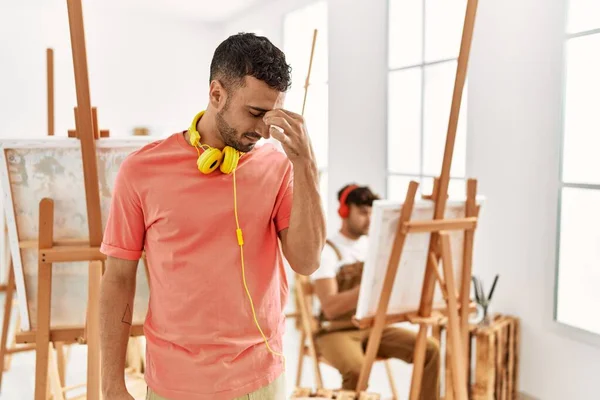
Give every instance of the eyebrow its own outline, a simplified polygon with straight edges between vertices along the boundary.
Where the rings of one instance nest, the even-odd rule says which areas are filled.
[[[269,110],[254,106],[247,106],[250,108],[256,111],[258,111],[262,113],[266,113],[267,112],[271,110]]]

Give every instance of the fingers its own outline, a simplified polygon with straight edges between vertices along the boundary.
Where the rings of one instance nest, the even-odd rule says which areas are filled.
[[[303,117],[287,110],[279,109],[273,109],[264,114],[263,121],[269,127],[269,131],[272,137],[281,142],[288,156],[299,156],[303,154],[310,159],[314,159],[314,152],[310,143],[310,139],[305,129]]]
[[[298,121],[303,122],[304,122],[304,117],[301,115],[288,110],[282,109],[279,110],[286,114],[290,117]]]
[[[274,138],[280,142],[281,142],[284,147],[289,147],[291,140],[288,136],[278,129],[274,127],[270,127],[270,136]]]
[[[284,134],[289,135],[294,134],[294,129],[288,120],[283,117],[279,116],[268,116],[270,117],[265,116],[264,119],[265,124],[274,126],[278,127],[282,129]],[[276,131],[276,129],[271,129],[270,127],[270,132]]]
[[[282,109],[275,109],[266,113],[263,119],[266,124],[276,125],[281,127],[282,129],[286,130],[286,133],[294,133],[299,134],[301,133],[304,122],[303,118],[298,115]],[[274,121],[272,120],[279,117],[279,121],[285,120],[291,129],[287,129],[283,126],[278,125],[275,123],[268,121]],[[287,132],[291,130],[293,132]]]

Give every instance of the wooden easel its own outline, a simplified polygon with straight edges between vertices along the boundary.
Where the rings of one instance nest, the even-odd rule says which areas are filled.
[[[102,228],[95,142],[101,135],[91,106],[82,8],[81,0],[67,0],[72,51],[77,98],[76,119],[76,137],[80,140],[81,144],[89,236],[89,240],[55,241],[53,233],[54,206],[52,198],[45,198],[40,201],[39,210],[39,231],[37,243],[33,244],[38,250],[37,322],[35,330],[17,334],[17,343],[35,343],[36,359],[35,400],[46,400],[50,381],[55,399],[63,399],[64,392],[71,388],[62,388],[57,379],[56,368],[50,366],[50,359],[55,357],[51,344],[62,343],[79,343],[88,345],[87,366],[87,400],[100,400],[99,292],[105,257],[99,250],[102,239]],[[50,327],[50,320],[52,280],[52,265],[56,262],[80,262],[89,261],[88,295],[87,310],[85,326],[75,327]],[[130,336],[139,336],[143,334],[142,325],[133,325],[130,330]],[[29,247],[32,243],[21,243],[20,247]]]
[[[462,95],[465,81],[478,0],[468,0],[455,82],[443,161],[440,175],[431,197],[434,202],[434,213],[432,221],[411,221],[412,214],[418,183],[411,181],[402,209],[394,243],[388,265],[383,287],[374,319],[357,321],[360,327],[369,326],[373,327],[367,346],[366,357],[356,390],[358,392],[366,390],[372,366],[380,344],[382,333],[387,324],[405,321],[420,325],[413,360],[414,365],[410,393],[410,400],[418,400],[421,392],[421,386],[425,357],[428,326],[438,319],[432,312],[432,306],[436,281],[439,285],[445,299],[448,322],[448,348],[451,354],[452,376],[452,389],[446,393],[452,393],[457,400],[468,400],[467,377],[467,349],[470,284],[474,232],[477,224],[478,208],[476,204],[476,180],[469,180],[467,184],[466,218],[446,219],[445,215],[450,172]],[[419,309],[416,313],[397,315],[386,315],[396,275],[407,234],[427,232],[431,234]],[[459,296],[456,291],[448,231],[461,230],[465,233],[462,272]],[[443,266],[443,278],[437,266],[441,258]]]
[[[2,330],[2,335],[0,339],[0,387],[2,381],[3,373],[9,369],[12,354],[22,352],[30,351],[35,349],[35,344],[20,345],[16,346],[16,335],[11,336],[11,345],[8,344],[8,336],[14,303],[15,280],[12,259],[8,244],[4,243],[3,249],[6,251],[7,275],[7,285],[0,285],[0,292],[5,292],[5,299]],[[52,48],[46,48],[47,97],[47,132],[48,136],[54,136],[54,52]],[[57,353],[58,373],[61,386],[65,386],[65,365],[69,355],[65,356],[64,350],[69,351],[69,348],[64,348],[62,343],[56,342],[55,349]],[[17,313],[17,317],[15,333],[20,329],[20,314]],[[5,222],[5,235],[9,233]]]
[[[306,334],[310,329],[303,319],[299,308],[304,306],[301,302],[302,294],[301,292],[303,283],[309,278],[296,273],[294,274],[295,286],[295,297],[296,313],[286,315],[286,318],[292,317],[296,317],[296,326],[301,332],[301,336],[299,348],[299,359],[297,368],[296,385],[300,385],[304,355],[308,352],[313,360],[315,360],[314,365],[318,388],[323,387],[320,371],[318,364],[316,351],[311,336]],[[314,29],[307,74],[304,87],[304,92],[301,115],[304,116],[310,81],[310,77],[318,33],[318,29]]]

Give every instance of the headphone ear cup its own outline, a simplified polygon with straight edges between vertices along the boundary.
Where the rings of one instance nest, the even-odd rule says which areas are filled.
[[[223,158],[220,167],[221,172],[228,174],[232,173],[237,167],[239,160],[240,156],[238,151],[232,147],[226,146],[223,151]]]
[[[339,206],[338,212],[339,216],[343,218],[347,218],[349,215],[349,208],[346,204]]]
[[[197,166],[200,172],[204,174],[209,174],[213,172],[221,163],[223,155],[219,149],[211,148],[204,151],[198,158],[197,162]]]

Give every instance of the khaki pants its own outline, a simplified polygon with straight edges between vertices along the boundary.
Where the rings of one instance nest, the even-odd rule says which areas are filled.
[[[343,384],[343,389],[350,390],[355,390],[358,383],[361,368],[365,360],[365,351],[371,329],[349,330],[323,334],[317,337],[316,342],[319,351],[327,361],[331,363],[342,374]],[[384,328],[378,353],[378,357],[391,358],[397,358],[409,363],[413,363],[413,356],[417,333],[409,330],[395,327]],[[436,339],[428,338],[426,350],[426,354],[423,377],[421,387],[421,400],[439,400],[439,372],[440,366],[439,345]]]
[[[284,374],[282,374],[270,384],[261,388],[256,391],[234,399],[232,400],[283,400],[286,398],[285,379]],[[156,394],[148,386],[148,391],[146,396],[146,400],[169,400]]]

